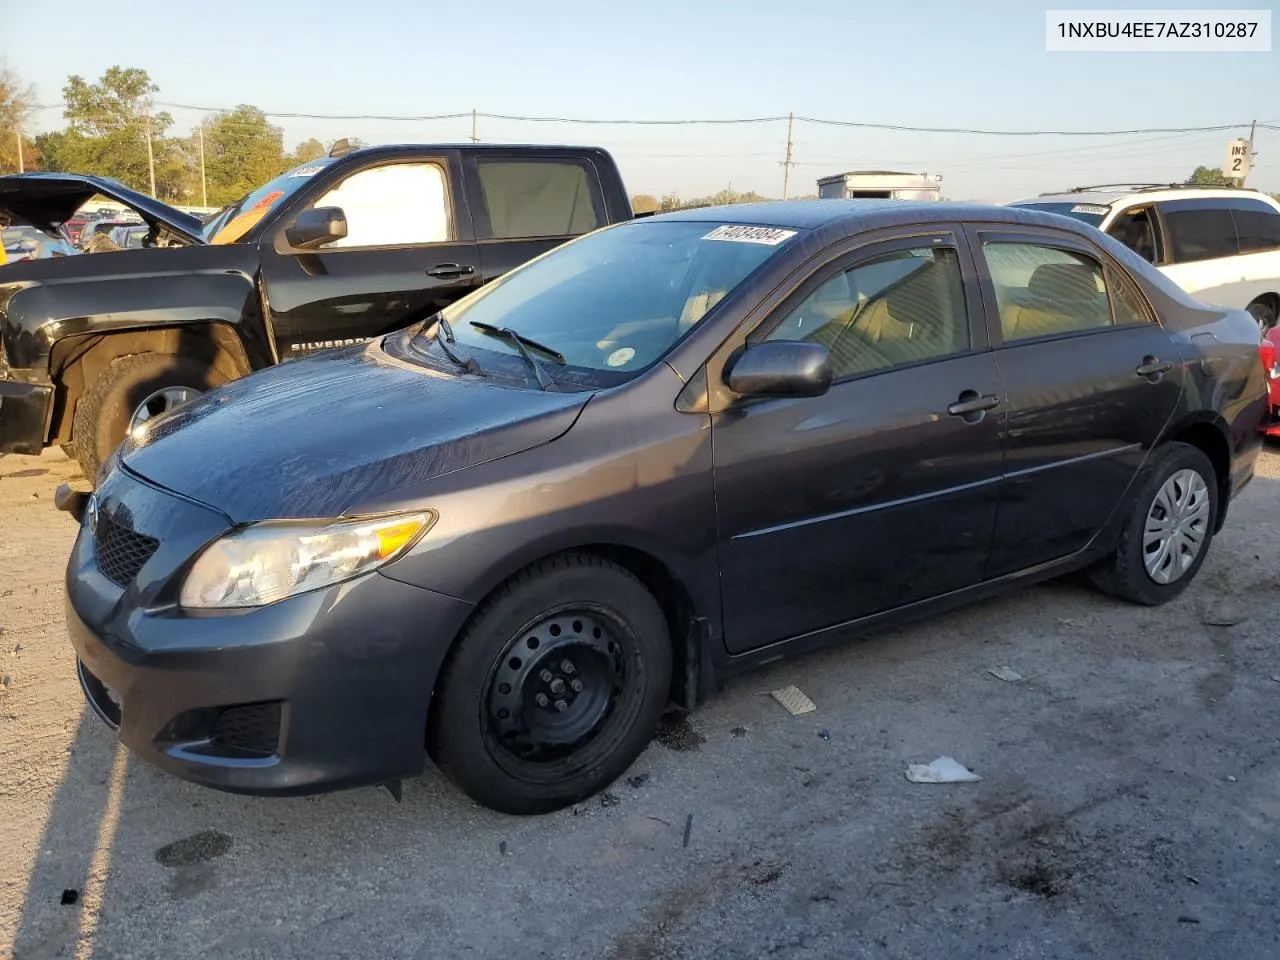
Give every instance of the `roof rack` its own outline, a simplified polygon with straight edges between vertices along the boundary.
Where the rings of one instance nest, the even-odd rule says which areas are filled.
[[[1126,188],[1136,192],[1145,192],[1172,189],[1251,189],[1230,184],[1202,184],[1182,182],[1183,183],[1112,183],[1072,187],[1065,191],[1052,191],[1040,194],[1043,196],[1059,195],[1063,193],[1081,193],[1106,189],[1121,188]]]

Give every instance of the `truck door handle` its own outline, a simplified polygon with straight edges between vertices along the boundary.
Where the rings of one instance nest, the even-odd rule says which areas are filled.
[[[1160,361],[1157,357],[1149,355],[1143,358],[1143,363],[1136,368],[1136,374],[1156,382],[1165,373],[1169,372],[1173,366],[1172,362],[1166,361]]]
[[[968,422],[977,422],[982,419],[982,415],[987,411],[997,407],[1000,401],[998,396],[992,395],[981,395],[977,390],[965,390],[960,395],[957,401],[947,407],[948,414],[962,417]]]
[[[425,270],[427,275],[440,278],[448,278],[471,275],[476,271],[473,265],[463,265],[456,263],[442,263]]]

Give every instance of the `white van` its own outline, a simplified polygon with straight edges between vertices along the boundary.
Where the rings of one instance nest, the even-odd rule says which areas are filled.
[[[1190,294],[1207,303],[1250,310],[1264,330],[1275,325],[1280,314],[1280,203],[1262,192],[1233,188],[1208,188],[1172,185],[1160,186],[1108,185],[1039,196],[1012,204],[1066,215],[1094,225],[1122,242],[1156,266]]]

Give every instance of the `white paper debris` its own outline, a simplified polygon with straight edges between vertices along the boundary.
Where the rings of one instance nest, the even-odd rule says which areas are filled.
[[[1022,679],[1021,675],[1007,666],[1001,666],[987,670],[991,675],[999,679],[1009,682],[1015,682]]]
[[[926,765],[909,765],[906,772],[907,779],[912,782],[933,784],[942,783],[974,782],[982,780],[982,777],[974,773],[952,758],[943,756]]]
[[[794,716],[798,716],[816,711],[816,704],[795,685],[791,685],[771,692],[771,696]]]

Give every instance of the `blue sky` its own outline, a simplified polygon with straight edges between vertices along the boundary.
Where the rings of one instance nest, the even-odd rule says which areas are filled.
[[[1072,54],[1045,52],[1045,8],[1069,6],[1000,0],[916,0],[912,2],[665,0],[594,2],[489,0],[476,5],[402,0],[187,3],[117,0],[108,19],[101,0],[62,0],[49,7],[0,0],[0,56],[37,90],[40,103],[57,103],[67,73],[95,79],[111,64],[144,67],[161,88],[156,100],[217,108],[246,102],[279,113],[418,115],[469,111],[542,116],[651,119],[756,117],[788,114],[913,125],[1029,129],[1115,129],[1280,121],[1280,43],[1270,53]],[[953,199],[1007,200],[1043,190],[1107,181],[1183,179],[1197,164],[1220,165],[1233,132],[1104,138],[1004,137],[869,131],[796,124],[792,193],[812,192],[818,176],[858,168],[891,168],[943,174],[944,194]],[[550,124],[480,120],[482,140],[598,143],[614,151],[632,192],[706,194],[724,187],[780,195],[786,124],[674,127]],[[303,139],[355,135],[368,142],[458,140],[470,135],[470,119],[429,122],[279,119],[288,147]],[[1280,131],[1260,131],[1250,185],[1280,192]],[[1131,2],[1125,8],[1270,8],[1278,25],[1277,0],[1231,3]],[[197,124],[199,111],[169,108],[181,133]],[[60,112],[46,109],[36,115],[36,129],[61,126]]]

